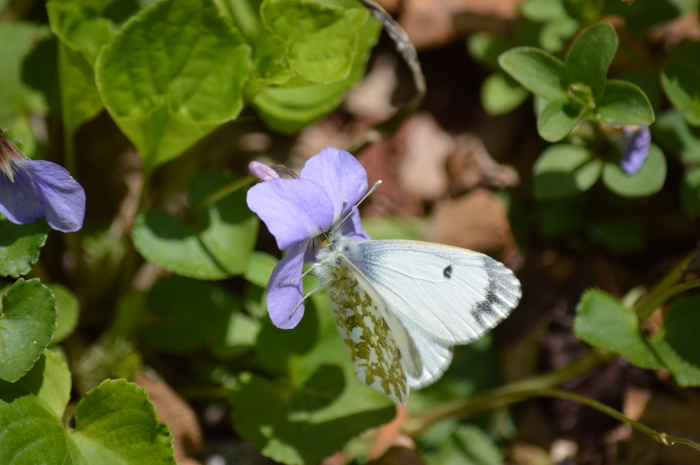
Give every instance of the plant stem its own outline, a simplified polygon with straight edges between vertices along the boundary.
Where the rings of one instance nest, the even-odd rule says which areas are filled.
[[[414,416],[407,422],[406,429],[409,434],[413,436],[419,435],[428,428],[441,420],[452,417],[459,418],[464,418],[477,413],[513,403],[510,399],[519,393],[551,388],[584,374],[599,366],[610,362],[615,359],[618,355],[597,349],[593,350],[570,365],[562,369],[553,371],[521,380],[483,392],[468,399],[462,399],[446,402],[427,411]]]
[[[248,175],[222,187],[209,194],[196,205],[192,208],[194,212],[199,212],[205,209],[212,204],[224,198],[232,193],[253,183],[259,179],[252,175]]]
[[[685,267],[691,259],[693,255],[688,255],[674,266],[668,274],[660,280],[633,309],[643,322],[659,305],[674,294],[669,295],[666,299],[661,300],[682,278]],[[691,281],[691,283],[696,281]]]
[[[653,301],[645,308],[643,307],[639,308],[639,314],[641,321],[646,320],[654,310],[674,296],[690,289],[700,287],[700,279],[696,279],[688,282],[676,285],[662,293],[657,299]]]

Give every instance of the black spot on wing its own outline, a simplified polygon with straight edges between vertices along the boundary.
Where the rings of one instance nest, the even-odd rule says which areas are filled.
[[[488,273],[489,280],[485,293],[484,299],[473,308],[470,313],[476,323],[481,329],[485,331],[493,327],[505,317],[509,314],[512,309],[518,303],[520,296],[520,289],[511,289],[511,284],[510,280],[498,279],[500,274],[502,277],[504,271],[509,271],[501,264],[485,256],[483,264]],[[511,301],[509,303],[504,297]]]
[[[453,271],[453,269],[451,265],[446,266],[443,271],[443,275],[446,279],[450,279],[452,275]]]

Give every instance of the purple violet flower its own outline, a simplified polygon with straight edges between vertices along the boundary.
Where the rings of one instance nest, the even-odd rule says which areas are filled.
[[[634,175],[640,170],[648,156],[651,140],[650,130],[648,126],[623,126],[624,140],[622,144],[622,154],[620,164],[622,170],[629,175]]]
[[[329,232],[349,214],[354,206],[368,190],[367,174],[361,164],[348,152],[329,147],[308,160],[298,179],[272,178],[254,186],[247,192],[248,207],[259,216],[274,236],[280,250],[288,250],[287,254],[275,267],[267,287],[267,299],[268,311],[272,321],[278,328],[291,329],[297,325],[304,314],[302,274],[303,263],[314,262],[324,233]],[[340,225],[340,232],[358,241],[363,241],[371,239],[361,227],[359,212],[355,210],[349,218]]]
[[[83,188],[73,179],[65,168],[48,161],[37,161],[24,157],[0,130],[0,212],[10,221],[17,224],[29,224],[44,216],[51,228],[64,232],[78,231],[82,227],[85,211],[86,197]]]

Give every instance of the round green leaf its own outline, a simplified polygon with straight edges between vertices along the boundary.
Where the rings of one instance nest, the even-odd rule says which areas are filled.
[[[650,103],[647,97],[642,90],[635,85],[624,81],[608,81],[603,95],[596,103],[595,112],[596,119],[600,121],[616,125],[651,125],[654,121],[654,112]]]
[[[19,278],[2,298],[2,314],[0,318],[0,378],[12,382],[16,381],[25,374],[44,351],[50,342],[56,327],[57,316],[55,302],[50,290],[36,279],[25,281]]]
[[[684,164],[695,164],[700,163],[700,128],[688,125],[688,123],[679,111],[673,109],[662,114],[651,128],[653,137],[663,148],[667,153],[677,155]]]
[[[41,247],[45,244],[49,228],[44,218],[27,225],[14,224],[0,215],[0,276],[10,276],[16,278],[29,272],[38,259]]]
[[[391,420],[395,415],[395,408],[388,399],[360,382],[355,376],[348,351],[338,333],[327,297],[319,292],[307,300],[305,316],[294,330],[282,330],[275,327],[268,320],[258,336],[258,352],[261,364],[270,371],[281,374],[285,382],[273,383],[263,377],[247,373],[240,376],[231,393],[230,401],[234,412],[233,425],[241,436],[251,442],[265,455],[277,461],[288,464],[316,463],[338,451],[353,437],[365,430]]]
[[[526,90],[511,78],[499,72],[492,74],[484,81],[481,92],[481,101],[482,105],[488,114],[494,116],[507,113],[521,105],[527,98],[529,94]]]
[[[556,142],[567,136],[574,128],[579,121],[585,110],[584,107],[565,101],[554,101],[548,103],[544,108],[538,118],[537,127],[539,135],[544,139],[551,142]]]
[[[570,83],[579,83],[589,86],[596,100],[603,95],[606,83],[606,77],[608,69],[617,49],[618,39],[613,27],[609,22],[605,21],[586,28],[573,43],[566,57],[566,74]]]
[[[239,303],[232,295],[212,283],[190,279],[178,276],[158,280],[151,290],[147,299],[147,306],[153,314],[153,322],[145,331],[144,336],[149,345],[160,351],[171,353],[186,353],[200,348],[223,323],[228,320],[228,316],[239,308]]]
[[[71,334],[77,325],[79,313],[79,304],[77,298],[71,291],[61,284],[54,283],[49,286],[54,296],[56,302],[57,316],[57,327],[50,344],[58,344]]]
[[[565,101],[567,97],[567,85],[566,70],[564,64],[553,56],[539,49],[528,47],[516,47],[503,54],[499,58],[499,64],[510,76],[534,94],[551,101]]]
[[[666,176],[667,166],[665,157],[663,153],[655,144],[651,144],[649,154],[642,167],[636,174],[629,175],[622,170],[619,165],[611,162],[606,162],[603,171],[602,177],[605,184],[609,189],[619,195],[626,197],[640,197],[650,195],[660,191],[663,186]]]
[[[178,274],[199,279],[221,279],[234,275],[243,274],[246,270],[257,236],[259,222],[256,216],[248,209],[245,201],[246,193],[244,189],[238,190],[211,204],[196,215],[194,222],[186,223],[165,211],[153,210],[139,216],[132,231],[135,246],[146,259]],[[235,178],[225,173],[206,173],[197,177],[191,187],[191,204],[196,205],[216,190],[235,182]]]
[[[279,260],[271,255],[261,252],[256,251],[251,255],[247,270],[245,271],[244,276],[247,281],[263,288],[266,288],[271,275]]]
[[[47,350],[28,374],[16,383],[0,382],[0,429],[3,433],[0,451],[0,464],[40,464],[48,465],[83,464],[176,465],[173,456],[172,437],[167,426],[157,420],[153,404],[149,401],[144,389],[123,379],[105,381],[98,387],[88,392],[75,409],[74,428],[69,427],[61,420],[70,397],[71,379],[66,363],[60,355]]]
[[[143,9],[116,34],[111,43],[102,48],[95,65],[96,79],[104,104],[120,128],[136,146],[147,167],[151,168],[177,156],[192,144],[224,122],[234,119],[243,107],[242,91],[251,71],[250,49],[240,34],[221,16],[213,0],[162,0]]]
[[[590,188],[598,179],[602,170],[602,162],[594,157],[588,149],[579,146],[560,144],[548,147],[540,156],[533,167],[534,175],[534,184],[535,194],[539,199],[546,200],[558,199],[582,193]]]

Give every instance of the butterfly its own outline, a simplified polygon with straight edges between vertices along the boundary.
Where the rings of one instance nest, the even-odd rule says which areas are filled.
[[[383,393],[397,403],[406,404],[410,389],[418,389],[437,381],[452,361],[452,346],[471,342],[482,336],[506,317],[519,302],[521,295],[520,283],[511,271],[501,263],[483,254],[460,248],[424,242],[401,240],[372,240],[359,242],[338,232],[332,232],[322,244],[316,258],[315,274],[319,277],[333,304],[338,328],[351,353],[357,377],[376,390]]]
[[[310,270],[319,277],[333,303],[338,329],[350,350],[358,378],[398,403],[406,403],[411,388],[420,388],[437,380],[448,367],[452,358],[452,346],[469,343],[493,328],[518,304],[521,294],[519,281],[508,268],[486,255],[459,248],[423,242],[371,240],[362,228],[357,206],[379,186],[381,181],[368,190],[367,173],[360,163],[348,152],[328,147],[307,161],[299,176],[285,168],[282,172],[292,175],[292,179],[281,178],[275,168],[251,161],[250,171],[263,182],[251,187],[247,195],[247,204],[265,223],[275,238],[280,249],[289,252],[274,268],[267,287],[268,312],[274,325],[283,329],[293,329],[304,315],[304,299],[313,292],[304,295],[301,279],[303,263],[314,262]]]

